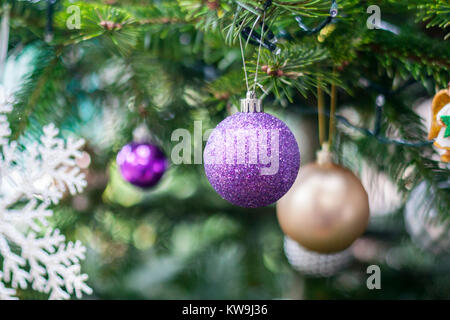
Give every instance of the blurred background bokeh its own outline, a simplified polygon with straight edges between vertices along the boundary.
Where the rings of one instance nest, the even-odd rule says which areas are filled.
[[[43,125],[52,122],[61,129],[62,136],[75,135],[86,139],[83,157],[77,160],[87,177],[88,186],[82,194],[64,197],[60,204],[53,206],[52,223],[70,240],[79,240],[88,248],[82,267],[94,292],[87,299],[450,299],[450,247],[448,167],[439,162],[439,157],[430,145],[420,148],[383,143],[338,121],[333,149],[335,160],[353,171],[361,180],[369,196],[371,215],[367,232],[346,251],[333,255],[324,255],[306,251],[283,234],[277,221],[275,205],[257,209],[235,207],[219,197],[207,181],[202,164],[173,164],[170,160],[176,141],[171,140],[172,131],[181,128],[194,134],[194,121],[201,121],[203,133],[237,110],[239,100],[245,93],[239,44],[225,44],[220,10],[227,12],[234,1],[215,1],[222,9],[210,8],[212,1],[1,1],[2,15],[7,5],[10,12],[9,44],[2,85],[14,92],[17,100],[14,111],[10,115],[13,137],[23,144],[39,137]],[[425,141],[431,120],[431,101],[436,89],[444,88],[449,79],[450,47],[444,28],[428,28],[419,19],[420,6],[408,11],[408,4],[391,1],[377,1],[384,13],[382,18],[401,29],[400,35],[384,30],[370,32],[366,27],[366,7],[353,1],[341,1],[343,17],[334,23],[335,29],[326,34],[298,37],[297,43],[321,44],[332,53],[320,63],[330,70],[333,65],[344,65],[338,75],[340,81],[337,113],[358,127],[373,128],[374,108],[383,99],[384,112],[381,131],[386,136],[414,141]],[[115,159],[120,149],[133,140],[133,132],[144,122],[169,160],[169,168],[157,186],[148,190],[135,187],[121,177]],[[284,84],[291,96],[271,92],[264,100],[265,110],[285,121],[297,138],[301,155],[301,167],[313,161],[318,147],[315,87],[304,95]],[[73,3],[81,7],[81,29],[70,30],[65,26],[69,15],[65,9]],[[366,283],[370,264],[381,268],[381,290],[368,290]],[[273,30],[298,30],[295,21],[286,14],[279,19],[292,22],[272,26]],[[319,1],[318,9],[323,15],[307,20],[312,26],[326,14],[331,1]],[[31,290],[19,290],[19,297],[24,299],[47,298]],[[101,21],[113,21],[117,27],[106,27]],[[256,6],[265,1],[242,1]],[[386,94],[403,86],[395,95]],[[280,47],[292,45],[281,41]],[[390,56],[397,49],[397,56]]]

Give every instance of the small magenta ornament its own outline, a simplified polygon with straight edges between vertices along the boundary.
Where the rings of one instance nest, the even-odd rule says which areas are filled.
[[[151,140],[142,136],[138,138],[135,137],[135,141],[124,146],[118,154],[116,160],[122,177],[128,182],[138,187],[145,189],[155,186],[160,180],[164,174],[167,168],[167,160],[161,149],[155,144],[148,142],[140,142],[143,140]],[[142,127],[137,129],[142,131]]]

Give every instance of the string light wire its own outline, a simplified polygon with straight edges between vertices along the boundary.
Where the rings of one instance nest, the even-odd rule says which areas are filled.
[[[411,142],[400,139],[390,139],[379,134],[383,108],[383,105],[376,105],[376,121],[374,130],[371,130],[353,125],[349,120],[342,116],[335,114],[337,99],[337,88],[333,82],[331,89],[330,112],[324,111],[323,100],[323,92],[319,85],[317,89],[318,97],[318,108],[314,110],[301,110],[300,113],[307,114],[312,114],[317,113],[319,116],[319,137],[321,145],[324,142],[325,138],[324,116],[330,117],[329,124],[329,133],[328,142],[331,146],[334,129],[336,121],[366,136],[373,137],[383,144],[392,144],[418,148],[431,145],[433,141],[425,141]],[[271,1],[266,1],[263,12],[262,29],[260,39],[255,43],[249,40],[253,34],[254,28],[260,19],[259,15],[252,27],[250,32],[247,36],[246,47],[248,43],[259,46],[258,53],[257,66],[255,74],[255,82],[253,86],[255,90],[257,85],[262,89],[265,95],[268,94],[257,81],[261,48],[264,40],[265,16],[267,8],[271,5]],[[300,19],[296,18],[300,28],[308,34],[313,34],[318,32],[329,23],[331,23],[338,13],[338,8],[337,1],[333,0],[330,10],[330,15],[317,27],[312,29],[305,26]],[[373,84],[368,88],[377,91],[385,91],[387,96],[397,93],[409,85],[407,82],[404,86],[394,91],[382,90]],[[239,37],[246,81],[247,91],[249,90],[249,85],[241,36],[239,33]],[[274,51],[274,48],[267,48],[271,51]]]

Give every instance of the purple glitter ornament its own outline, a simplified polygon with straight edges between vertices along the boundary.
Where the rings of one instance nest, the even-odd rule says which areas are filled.
[[[226,118],[211,133],[204,151],[205,170],[208,180],[219,195],[226,200],[238,206],[252,208],[266,206],[277,201],[289,190],[296,178],[300,164],[300,155],[297,143],[293,134],[283,122],[272,115],[259,111],[254,112],[253,110],[262,110],[260,100],[246,98],[243,103],[249,101],[256,104],[250,106],[250,112],[247,105],[242,108],[248,112],[240,112]]]
[[[123,178],[130,183],[141,188],[149,188],[156,185],[163,175],[167,167],[167,161],[163,152],[155,145],[147,143],[131,143],[124,146],[118,154],[116,160]]]

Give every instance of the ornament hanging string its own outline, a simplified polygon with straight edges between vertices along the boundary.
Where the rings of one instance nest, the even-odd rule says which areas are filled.
[[[325,141],[325,126],[324,105],[324,97],[323,92],[321,86],[321,80],[319,76],[318,78],[317,92],[318,108],[318,118],[319,134],[319,138],[320,146],[322,146]]]
[[[249,43],[255,46],[261,46],[267,49],[272,52],[276,51],[277,47],[276,46],[277,39],[274,34],[267,25],[262,24],[261,35],[254,30],[260,19],[261,15],[257,14],[255,10],[253,10],[243,3],[236,1],[238,5],[238,11],[243,8],[257,15],[257,17],[251,28],[247,27],[243,28],[240,34],[246,37],[245,49]],[[266,13],[269,8],[272,4],[272,0],[267,0],[264,4],[262,10],[264,18],[265,20]]]
[[[321,87],[321,78],[318,76],[317,96],[318,104],[318,115],[319,137],[319,141],[322,148],[325,142],[325,117],[324,96],[323,91]],[[328,135],[328,139],[327,143],[330,148],[331,146],[334,132],[335,122],[335,114],[337,99],[337,91],[335,83],[333,82],[331,87],[330,98],[329,128]],[[336,69],[334,66],[333,71],[333,75],[336,75]]]
[[[261,37],[259,47],[258,49],[257,62],[255,73],[254,86],[253,90],[254,90],[255,92],[257,83],[259,70],[259,65],[261,52],[261,48],[264,32],[265,20],[265,16],[266,12],[264,9],[263,13],[262,24]]]
[[[337,91],[336,86],[334,80],[331,87],[330,100],[330,109],[329,130],[329,134],[328,143],[331,148],[333,138],[335,123],[335,113],[337,101]],[[333,75],[336,75],[336,68],[334,65],[333,70]]]
[[[258,82],[258,76],[260,59],[263,41],[265,30],[264,32],[265,26],[266,7],[264,7],[262,19],[261,23],[262,25],[260,38],[258,42],[259,42],[257,57],[257,62],[256,66],[254,82],[252,86],[251,91],[256,91],[256,87],[259,87],[266,95],[267,93],[262,86]],[[242,60],[245,78],[247,90],[247,92],[250,92],[250,87],[249,85],[247,71],[245,57],[241,34],[239,34],[239,41]],[[251,31],[248,35],[246,42],[246,47],[249,41],[249,40],[252,35],[254,27],[257,23],[260,17],[258,17]]]
[[[244,54],[242,43],[242,38],[240,34],[239,33],[239,38],[241,54],[243,64],[245,79],[246,83],[247,93],[249,90],[249,86],[247,74],[245,59]]]

